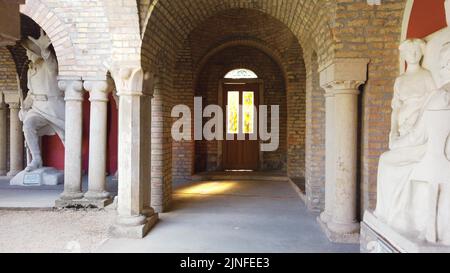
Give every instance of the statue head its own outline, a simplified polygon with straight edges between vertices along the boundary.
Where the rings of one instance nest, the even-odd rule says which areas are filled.
[[[446,18],[447,26],[450,27],[450,0],[445,0],[444,7],[445,5],[445,10]]]
[[[41,60],[42,60],[42,51],[47,50],[51,43],[50,39],[41,28],[39,39],[36,39],[30,36],[28,38],[21,41],[21,45],[27,50],[27,56],[29,60],[33,63],[35,63]]]
[[[409,65],[418,64],[419,64],[421,60],[424,55],[426,47],[426,44],[423,40],[419,39],[410,39],[406,40],[401,44],[399,48],[402,58],[406,60],[406,61]]]
[[[444,84],[446,85],[450,83],[450,43],[446,43],[443,47],[440,52],[439,59],[440,57],[440,76]]]

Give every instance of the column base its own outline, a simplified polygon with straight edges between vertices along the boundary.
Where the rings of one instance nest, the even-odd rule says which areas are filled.
[[[113,203],[113,199],[112,198],[102,199],[92,200],[84,198],[82,199],[74,199],[70,200],[61,198],[55,202],[55,207],[58,208],[62,209],[67,208],[92,208],[103,209]]]
[[[103,191],[102,192],[96,191],[89,191],[84,194],[84,198],[96,202],[94,201],[100,200],[111,199],[111,195],[109,192]]]
[[[326,224],[330,222],[331,221],[331,217],[328,213],[324,212],[322,212],[319,217],[319,220]]]
[[[347,244],[357,244],[361,241],[360,240],[359,228],[358,228],[356,232],[350,233],[340,233],[336,232],[329,228],[329,224],[326,223],[322,221],[321,217],[318,217],[317,220],[321,228],[326,235],[329,240],[334,243]],[[359,227],[359,223],[358,226]]]
[[[158,221],[159,217],[157,213],[155,213],[149,216],[124,217],[118,216],[117,222],[112,226],[110,228],[109,232],[111,237],[117,238],[140,239],[144,238],[155,225]]]
[[[81,191],[79,192],[72,192],[64,191],[60,196],[60,200],[65,201],[75,200],[82,199],[84,195]]]

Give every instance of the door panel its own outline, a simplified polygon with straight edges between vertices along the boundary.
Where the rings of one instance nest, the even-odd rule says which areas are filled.
[[[252,133],[257,134],[256,118],[257,114],[254,109],[254,106],[258,107],[259,103],[259,84],[225,84],[223,89],[224,91],[223,97],[224,97],[226,113],[225,124],[226,133],[227,137],[234,137],[234,140],[225,140],[223,147],[223,164],[225,170],[257,170],[259,165],[259,141],[249,139]],[[238,140],[238,133],[243,134],[243,140]]]

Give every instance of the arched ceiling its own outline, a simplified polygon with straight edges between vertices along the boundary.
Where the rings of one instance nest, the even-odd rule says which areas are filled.
[[[222,12],[232,9],[249,9],[261,12],[277,20],[291,31],[297,38],[304,48],[312,48],[318,52],[319,58],[328,54],[322,54],[333,50],[333,39],[329,24],[335,1],[328,0],[212,0],[181,1],[177,0],[141,0],[140,4],[141,24],[143,28],[143,51],[152,49],[159,48],[159,52],[154,53],[148,52],[143,52],[144,56],[154,54],[166,57],[161,51],[175,51],[182,47],[190,34],[207,20]]]

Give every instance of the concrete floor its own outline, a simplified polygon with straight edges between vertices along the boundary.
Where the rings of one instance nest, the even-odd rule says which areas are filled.
[[[359,252],[359,245],[338,245],[330,243],[322,232],[313,215],[309,213],[296,192],[288,182],[250,181],[225,181],[221,182],[206,182],[193,184],[177,189],[174,195],[174,206],[171,212],[159,215],[161,219],[147,237],[141,240],[119,239],[109,239],[96,251],[100,252],[167,253],[175,252],[199,253],[237,253],[266,253],[345,252]]]

